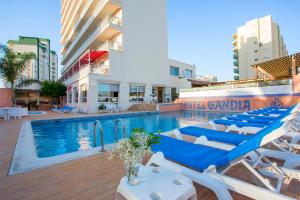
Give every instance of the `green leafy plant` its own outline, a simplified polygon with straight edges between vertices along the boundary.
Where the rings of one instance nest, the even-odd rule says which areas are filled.
[[[44,96],[56,99],[56,102],[61,102],[61,97],[63,97],[66,93],[66,86],[62,83],[59,81],[43,81],[41,85],[41,91],[40,91],[42,96]]]
[[[12,51],[7,47],[3,45],[0,45],[0,73],[1,77],[5,82],[9,83],[12,90],[12,95],[13,93],[12,100],[14,105],[16,105],[16,85],[18,80],[20,81],[22,77],[22,74],[28,66],[29,62],[33,59],[35,58],[35,54],[31,53],[15,53]]]
[[[98,106],[98,110],[105,110],[106,108],[106,107],[103,103]]]

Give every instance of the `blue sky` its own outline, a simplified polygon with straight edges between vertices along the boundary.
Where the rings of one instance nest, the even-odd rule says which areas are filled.
[[[233,76],[232,69],[232,35],[238,26],[242,25],[249,20],[271,14],[276,22],[278,22],[289,52],[294,53],[300,51],[300,28],[299,24],[300,14],[299,10],[300,6],[300,1],[296,0],[200,0],[168,0],[168,19],[169,57],[175,59],[196,65],[198,74],[208,74],[217,75],[220,80],[231,80]],[[0,35],[0,43],[5,43],[9,39],[16,39],[19,35],[49,38],[51,42],[52,49],[59,54],[60,50],[60,0],[10,0],[1,2],[0,22],[1,26]]]

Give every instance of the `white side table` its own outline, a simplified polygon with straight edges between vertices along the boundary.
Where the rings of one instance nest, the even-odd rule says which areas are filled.
[[[193,200],[197,200],[196,191],[191,180],[191,179],[162,167],[141,166],[139,172],[139,182],[137,185],[131,186],[127,184],[127,177],[122,178],[118,187],[117,192],[118,193],[128,200],[185,200],[189,199]]]

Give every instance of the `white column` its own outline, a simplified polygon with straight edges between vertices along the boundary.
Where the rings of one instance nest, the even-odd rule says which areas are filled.
[[[88,86],[87,104],[88,106],[88,113],[97,113],[98,111],[98,104],[99,106],[98,99],[98,83],[93,76],[89,75]]]
[[[119,88],[119,107],[123,110],[124,110],[128,109],[129,105],[129,84],[125,82],[121,82]]]
[[[146,99],[145,103],[150,103],[150,102],[152,99],[151,94],[152,96],[152,85],[148,83],[145,85],[145,95]]]

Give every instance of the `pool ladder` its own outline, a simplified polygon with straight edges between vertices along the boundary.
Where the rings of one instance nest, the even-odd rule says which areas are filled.
[[[118,142],[118,122],[119,122],[121,123],[123,132],[122,135],[123,138],[126,138],[126,130],[124,121],[120,118],[119,118],[115,120],[115,136],[114,134],[115,138],[115,142]]]
[[[102,125],[100,121],[99,120],[95,120],[93,127],[94,129],[94,139],[93,144],[94,142],[94,147],[96,147],[96,126],[98,125],[100,132],[100,138],[101,150],[99,151],[103,152],[105,151],[104,146],[104,138]]]

